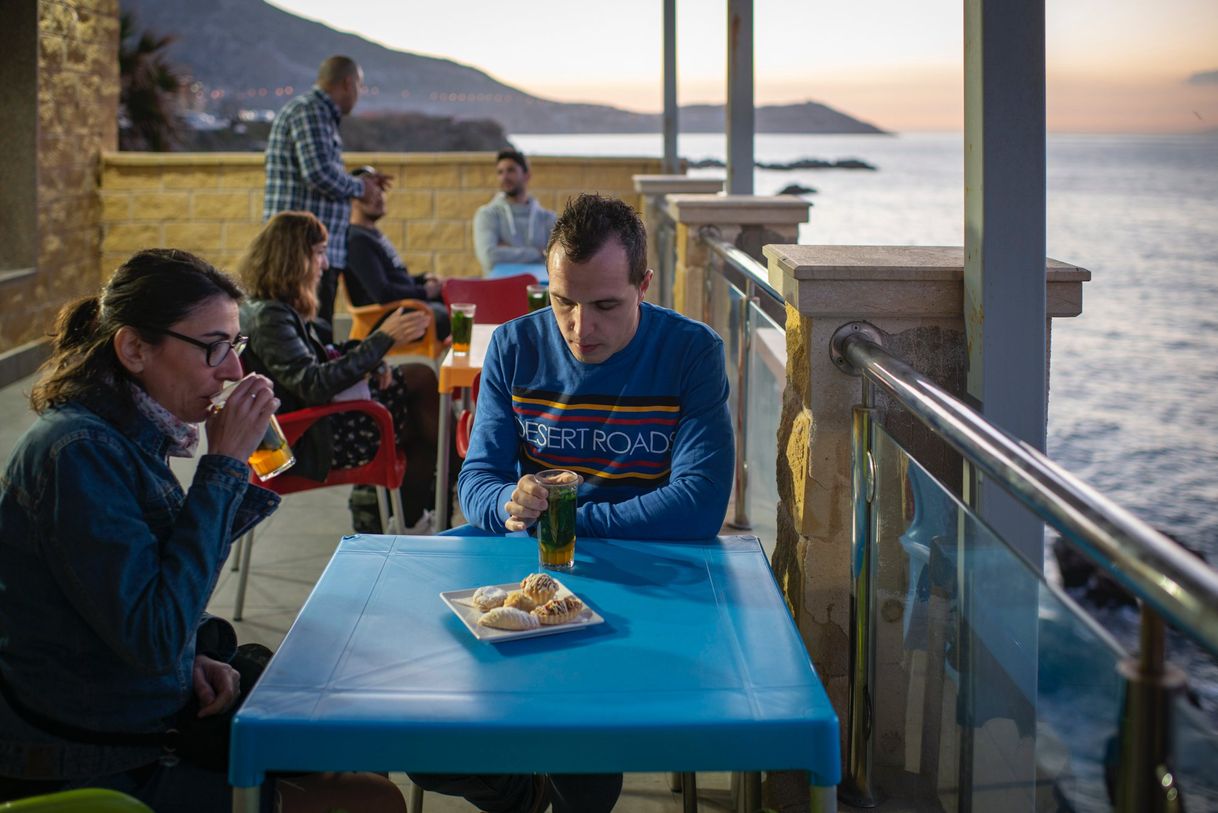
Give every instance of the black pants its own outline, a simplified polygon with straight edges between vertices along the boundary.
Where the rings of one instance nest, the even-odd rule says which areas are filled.
[[[227,781],[229,732],[238,704],[229,712],[204,718],[197,718],[198,701],[193,696],[179,716],[177,727],[182,733],[177,759],[169,764],[158,761],[116,774],[82,777],[70,780],[34,780],[0,777],[0,802],[80,788],[92,787],[116,790],[138,799],[160,813],[200,813],[228,809],[233,795]],[[265,646],[249,644],[240,647],[230,663],[241,675],[242,699],[246,696],[261,675],[272,653]],[[269,777],[262,787],[261,809],[269,813],[273,808],[275,782]]]
[[[382,390],[375,375],[369,381],[371,397],[386,407],[392,415],[397,443],[406,455],[407,467],[400,490],[403,504],[403,521],[407,527],[417,522],[425,509],[434,504],[435,467],[438,431],[439,405],[435,372],[427,365],[405,364],[393,368],[391,384]],[[333,415],[328,418],[333,438],[332,467],[348,468],[365,464],[373,459],[379,447],[380,434],[374,421],[366,415],[352,412]]]
[[[533,805],[533,780],[530,774],[498,774],[476,775],[448,774],[411,774],[411,781],[425,790],[464,798],[479,809],[491,813],[526,813]],[[622,791],[623,775],[619,774],[550,774],[552,813],[610,813]]]

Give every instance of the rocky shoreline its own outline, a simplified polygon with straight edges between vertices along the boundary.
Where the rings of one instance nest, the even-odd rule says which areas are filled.
[[[835,161],[828,161],[817,159],[803,158],[789,162],[755,162],[756,167],[762,169],[784,171],[809,169],[813,170],[828,169],[840,169],[877,171],[877,167],[863,160],[854,158],[842,159]],[[725,162],[719,159],[712,158],[686,162],[689,169],[722,168],[726,166]]]

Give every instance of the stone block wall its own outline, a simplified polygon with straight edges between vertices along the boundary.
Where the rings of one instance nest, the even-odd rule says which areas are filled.
[[[98,273],[102,280],[133,251],[154,245],[181,248],[197,253],[222,268],[231,271],[262,224],[263,162],[262,154],[208,153],[175,154],[109,153],[104,158],[101,188],[102,248]],[[473,252],[471,224],[474,212],[497,191],[493,153],[348,153],[345,157],[349,169],[368,164],[396,177],[380,227],[396,246],[413,273],[431,272],[443,277],[479,276],[482,272]],[[547,157],[533,157],[530,191],[546,209],[560,210],[568,198],[585,191],[623,198],[641,211],[642,201],[633,184],[633,175],[658,171],[660,159]]]
[[[42,339],[63,302],[96,290],[102,212],[97,189],[101,154],[117,146],[119,0],[38,0],[35,19],[23,20],[20,14],[4,23],[13,26],[5,36],[37,38],[37,77],[19,78],[21,92],[36,93],[37,136],[30,154],[5,156],[6,161],[37,167],[34,198],[36,233],[33,268],[11,271],[0,283],[0,359]],[[0,127],[11,132],[24,124],[6,116]]]

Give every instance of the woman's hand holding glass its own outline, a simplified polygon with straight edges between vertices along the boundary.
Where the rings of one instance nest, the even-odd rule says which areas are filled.
[[[396,344],[401,344],[417,340],[424,335],[431,318],[430,314],[417,310],[401,308],[387,317],[380,325],[378,329],[391,336]]]
[[[238,382],[227,396],[223,408],[213,413],[205,423],[209,453],[225,455],[245,462],[250,458],[265,435],[270,418],[280,405],[279,399],[275,397],[271,381],[264,376],[252,374]]]

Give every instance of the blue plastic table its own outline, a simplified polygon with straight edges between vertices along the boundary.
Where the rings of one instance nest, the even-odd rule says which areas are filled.
[[[272,662],[234,720],[229,777],[238,811],[257,810],[257,788],[267,771],[362,770],[436,772],[613,772],[810,770],[814,787],[839,782],[838,720],[813,669],[756,537],[723,537],[699,543],[579,539],[574,571],[559,578],[606,619],[606,623],[560,634],[490,645],[476,640],[439,597],[439,592],[513,581],[537,569],[536,542],[528,538],[351,536],[343,539]]]
[[[494,279],[513,276],[526,273],[534,276],[538,283],[548,283],[548,274],[545,264],[541,263],[502,263],[494,266],[486,276],[489,279]]]

